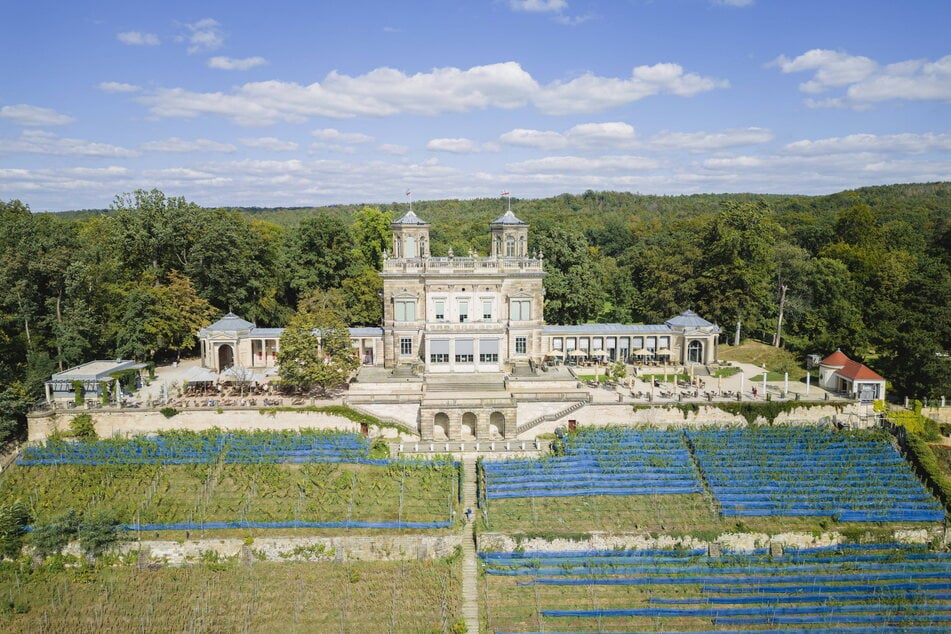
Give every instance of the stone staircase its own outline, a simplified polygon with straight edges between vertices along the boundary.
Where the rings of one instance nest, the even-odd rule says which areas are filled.
[[[576,401],[560,411],[553,413],[547,413],[536,418],[518,427],[515,433],[521,434],[537,426],[542,423],[559,419],[587,405],[590,401],[590,394],[587,399]]]
[[[462,542],[463,561],[462,566],[462,613],[467,627],[467,631],[474,634],[480,632],[478,598],[478,560],[476,552],[474,528],[477,515],[476,508],[476,465],[474,457],[464,457],[462,462],[463,470],[463,510],[471,508],[473,512],[473,519],[465,527]]]
[[[507,389],[504,376],[500,373],[484,374],[475,374],[446,375],[432,374],[426,376],[426,393],[440,393],[505,392]]]

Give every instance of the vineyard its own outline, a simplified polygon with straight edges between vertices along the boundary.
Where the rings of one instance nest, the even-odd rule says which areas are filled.
[[[640,530],[698,534],[717,533],[737,528],[767,532],[824,530],[832,521],[850,525],[886,522],[911,525],[944,520],[945,512],[940,503],[925,489],[908,464],[883,437],[873,432],[860,433],[810,427],[752,427],[737,429],[704,428],[699,430],[582,429],[565,437],[564,455],[532,460],[482,461],[480,497],[488,530],[503,531],[584,532],[590,530]]]
[[[26,573],[13,562],[0,562],[0,630],[7,632],[96,632],[105,634],[165,632],[434,632],[447,631],[460,620],[460,565],[457,557],[439,561],[255,563],[246,566],[234,561],[208,561],[189,566],[146,569],[120,565],[91,568],[39,568]]]
[[[306,432],[198,433],[175,432],[152,438],[115,439],[88,443],[56,442],[28,448],[0,482],[0,493],[5,499],[27,499],[39,525],[64,508],[88,511],[106,507],[114,511],[129,530],[168,530],[238,528],[448,528],[458,500],[458,466],[448,459],[417,461],[370,458],[370,446],[363,437],[352,434]]]
[[[782,555],[770,555],[766,550],[709,557],[705,550],[685,551],[655,550],[480,553],[486,573],[481,612],[489,631],[530,632],[691,631],[717,629],[756,629],[764,627],[798,627],[839,631],[846,627],[897,628],[931,632],[946,631],[951,623],[951,555],[897,544],[867,544],[828,548],[786,550]]]

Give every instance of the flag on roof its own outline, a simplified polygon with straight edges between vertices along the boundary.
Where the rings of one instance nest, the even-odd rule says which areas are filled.
[[[510,192],[508,191],[504,191],[500,194],[503,196],[509,196],[510,194]]]
[[[406,191],[406,196],[410,196],[411,195],[411,191],[409,190]]]

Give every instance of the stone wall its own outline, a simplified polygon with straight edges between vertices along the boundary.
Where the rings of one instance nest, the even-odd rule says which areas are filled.
[[[659,427],[673,427],[698,426],[718,424],[723,425],[746,425],[746,420],[741,416],[731,414],[715,407],[701,405],[696,412],[690,412],[685,415],[683,411],[675,407],[655,406],[635,409],[630,403],[588,405],[557,420],[543,423],[523,434],[526,439],[540,434],[551,433],[558,427],[566,427],[569,419],[575,419],[579,425],[596,426],[621,425],[647,425]],[[817,423],[820,419],[837,417],[841,421],[851,416],[865,415],[865,408],[856,404],[842,404],[839,409],[832,405],[824,405],[800,408],[779,414],[773,424]],[[761,416],[756,422],[760,424],[768,424]]]
[[[184,410],[169,419],[157,411],[140,410],[121,410],[117,411],[91,411],[97,432],[100,437],[111,437],[115,435],[135,435],[175,429],[204,430],[215,427],[233,430],[317,428],[321,429],[360,432],[360,425],[346,418],[317,412],[298,411],[283,411],[262,414],[259,410],[225,410],[220,413],[214,410]],[[40,441],[56,430],[68,430],[71,418],[83,411],[69,412],[60,411],[54,414],[32,415],[28,418],[29,432],[28,441]]]
[[[119,552],[140,552],[144,563],[152,562],[177,566],[200,562],[202,553],[215,552],[222,558],[239,557],[252,563],[256,561],[374,561],[433,560],[451,556],[461,544],[461,533],[442,535],[395,535],[308,537],[256,537],[252,539],[231,538],[219,539],[209,537],[182,541],[160,540],[129,541],[118,547]],[[68,545],[67,552],[80,555],[79,542]]]

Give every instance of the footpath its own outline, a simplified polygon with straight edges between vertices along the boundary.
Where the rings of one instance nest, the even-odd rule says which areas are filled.
[[[476,465],[474,456],[463,456],[462,460],[463,470],[463,509],[473,509],[472,517],[466,525],[462,538],[462,552],[463,556],[462,575],[462,612],[467,627],[467,631],[473,634],[480,632],[479,621],[478,594],[478,562],[475,545],[476,499]]]

